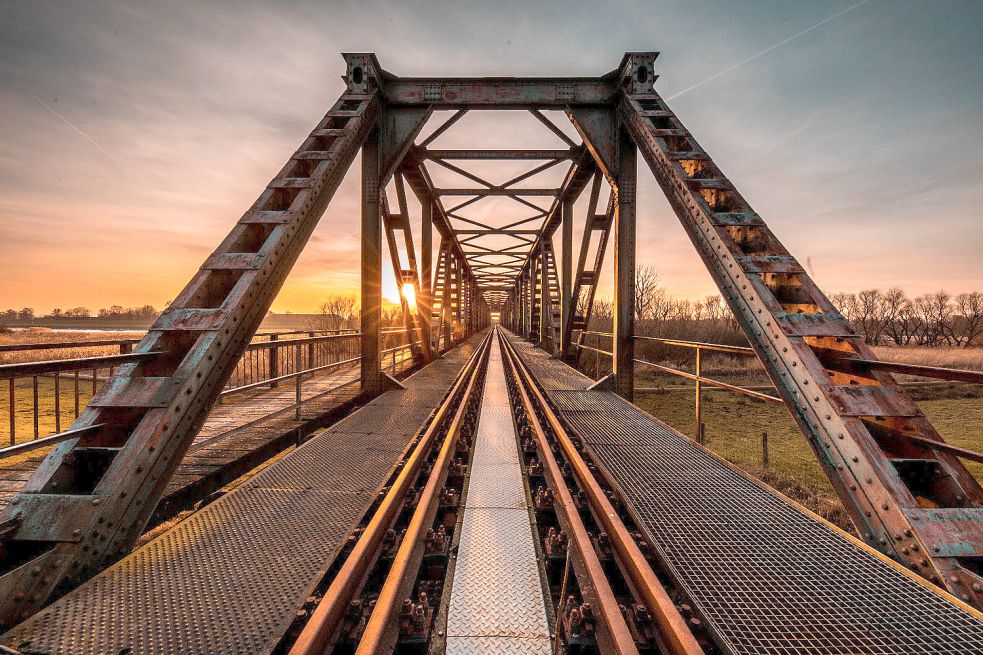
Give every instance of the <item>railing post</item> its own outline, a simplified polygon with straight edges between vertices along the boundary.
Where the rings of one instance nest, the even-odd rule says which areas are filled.
[[[698,347],[696,349],[695,374],[696,378],[695,383],[695,414],[696,436],[698,443],[703,444],[704,440],[701,416],[701,400],[702,382],[701,378],[702,366],[701,357],[702,349]]]
[[[15,401],[15,381],[12,377],[9,381],[9,419],[10,445],[15,445],[16,431],[15,424],[16,420]]]
[[[268,366],[270,378],[273,379],[279,377],[279,345],[268,348]],[[279,341],[279,334],[271,334],[269,338],[269,342],[274,342]],[[278,386],[278,382],[274,380],[270,384],[270,388],[275,388]]]
[[[302,350],[299,344],[295,346],[295,396],[296,404],[295,417],[297,421],[301,420],[302,386]]]

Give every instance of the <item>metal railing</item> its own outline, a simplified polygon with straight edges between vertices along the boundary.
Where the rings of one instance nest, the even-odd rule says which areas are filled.
[[[693,373],[643,359],[633,358],[635,363],[650,367],[667,374],[691,380],[695,382],[694,431],[698,443],[705,444],[705,426],[702,420],[703,390],[704,385],[718,388],[757,400],[784,406],[784,400],[780,397],[732,384],[703,375],[703,352],[717,352],[740,356],[757,357],[751,347],[634,335],[633,340],[695,350],[695,363]],[[983,384],[983,371],[957,369],[848,357],[844,360],[855,367],[911,376],[932,378],[952,382]],[[613,358],[613,352],[600,347],[602,339],[613,339],[613,333],[584,330],[573,344],[578,350],[595,353],[595,377],[599,377],[599,356]],[[964,448],[911,435],[904,435],[911,441],[975,462],[983,463],[983,453]],[[766,432],[762,437],[762,459],[767,469],[768,455],[768,438]],[[597,338],[593,347],[585,341],[592,337]],[[652,391],[656,389],[636,388],[636,391]]]
[[[77,437],[100,426],[63,431],[63,424],[70,425],[118,366],[154,356],[159,353],[135,353],[131,350],[137,339],[103,340],[0,346],[0,351],[47,351],[61,349],[119,347],[118,354],[4,364],[0,364],[0,394],[6,390],[7,446],[0,449],[0,460]],[[251,392],[276,388],[281,384],[292,383],[295,399],[293,407],[298,421],[304,404],[314,398],[303,398],[304,382],[321,373],[347,366],[356,366],[360,361],[360,333],[352,330],[330,330],[259,333],[244,352],[219,397],[219,402],[230,396],[244,397]],[[395,376],[414,365],[413,349],[421,342],[410,343],[405,328],[382,329],[382,360],[385,369]]]

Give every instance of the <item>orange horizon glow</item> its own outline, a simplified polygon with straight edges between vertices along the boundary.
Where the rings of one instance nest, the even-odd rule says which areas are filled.
[[[926,3],[898,16],[857,10],[723,76],[714,75],[788,35],[791,25],[809,26],[829,13],[820,3],[788,3],[768,12],[699,11],[668,7],[656,17],[649,5],[631,0],[614,7],[587,3],[568,13],[530,3],[519,22],[486,3],[451,12],[428,3],[337,6],[248,5],[229,12],[174,12],[162,4],[128,8],[12,4],[0,32],[0,309],[30,307],[42,315],[53,309],[164,306],[178,294],[343,90],[341,50],[376,51],[383,66],[397,75],[600,76],[616,66],[625,50],[660,49],[658,89],[686,125],[788,249],[828,293],[902,287],[911,297],[943,288],[953,294],[983,289],[980,167],[983,163],[983,90],[976,82],[978,41],[969,21]],[[357,157],[271,308],[276,313],[317,313],[328,296],[360,294],[360,161]],[[718,291],[644,162],[639,159],[637,262],[655,266],[666,291],[677,299],[699,299]],[[567,147],[527,113],[473,111],[433,142],[433,148]],[[383,264],[383,298],[399,304],[400,286],[388,261]],[[613,238],[605,258],[598,298],[611,297]],[[514,208],[488,202],[483,219],[521,219]],[[419,245],[421,211],[410,193],[411,230]],[[693,37],[713,33],[699,57],[691,57]],[[561,111],[549,115],[572,138],[580,139]],[[420,138],[447,116],[437,111]],[[579,203],[576,248],[586,213]],[[440,39],[420,39],[437,28]]]

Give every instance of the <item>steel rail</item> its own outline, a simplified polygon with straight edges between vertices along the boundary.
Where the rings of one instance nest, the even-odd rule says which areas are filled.
[[[574,548],[581,562],[589,584],[582,587],[595,609],[595,614],[600,620],[611,651],[620,655],[631,655],[639,652],[596,552],[569,489],[564,482],[562,472],[529,395],[521,381],[519,370],[512,351],[503,347],[504,359],[512,371],[529,423],[535,434],[539,449],[539,458],[544,467],[544,472],[554,493],[554,507],[562,517],[565,530],[570,540],[569,546]],[[566,600],[561,596],[560,605]]]
[[[754,350],[749,347],[685,340],[636,335],[631,336],[636,340],[650,341],[668,345],[684,347],[751,356],[755,354]],[[604,336],[612,336],[607,333],[594,332],[593,334],[600,334]]]
[[[8,344],[0,345],[0,352],[10,352],[36,350],[69,349],[76,348],[119,346],[133,345],[139,342],[139,339],[115,339],[111,340],[101,340],[70,342],[37,343],[19,344]]]
[[[352,358],[301,370],[273,378],[266,379],[256,382],[223,390],[219,395],[222,397],[239,392],[259,387],[268,387],[273,383],[291,379],[308,374],[359,362],[361,357]]]
[[[96,431],[106,426],[103,422],[91,425],[68,430],[41,438],[28,441],[22,443],[0,448],[0,459],[4,459],[37,449],[57,444],[67,440],[79,437],[87,433]]]
[[[847,358],[845,361],[863,368],[893,373],[924,377],[930,377],[945,380],[979,384],[983,384],[983,371],[978,371],[929,366],[887,361],[856,358]]]
[[[483,350],[483,343],[472,355],[466,363],[443,403],[439,407],[374,514],[304,627],[289,651],[289,655],[322,655],[328,647],[328,641],[337,630],[350,604],[376,557],[387,531],[397,517],[408,491],[413,484],[429,453],[436,435],[451,409],[453,401],[465,383],[472,378]]]
[[[78,370],[86,370],[94,368],[108,368],[168,353],[161,351],[153,351],[151,352],[140,352],[112,355],[17,363],[0,365],[0,379],[9,379]]]
[[[476,353],[468,379],[468,384],[458,405],[437,458],[433,464],[431,474],[424,487],[394,558],[392,566],[381,589],[357,647],[354,655],[372,655],[392,650],[394,636],[391,630],[394,620],[398,618],[402,602],[403,583],[412,574],[411,563],[420,561],[426,529],[432,525],[437,508],[440,487],[444,484],[448,467],[453,458],[458,434],[482,368],[480,362],[489,352],[492,332],[489,331]]]
[[[690,373],[648,361],[639,359],[633,359],[635,363],[643,364],[673,375],[693,380],[697,380],[708,385],[731,391],[752,398],[777,404],[785,404],[784,400],[776,396],[773,396],[703,376]]]
[[[536,384],[533,377],[513,346],[509,341],[509,347],[526,386],[535,398],[577,480],[587,496],[596,518],[609,537],[611,544],[625,567],[625,571],[639,593],[671,653],[692,655],[704,652],[640,549],[571,439],[562,423]]]

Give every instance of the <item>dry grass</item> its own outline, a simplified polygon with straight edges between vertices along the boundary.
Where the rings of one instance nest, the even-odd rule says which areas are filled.
[[[144,333],[140,331],[95,332],[54,330],[47,328],[30,328],[23,330],[18,330],[0,333],[0,345],[13,345],[41,343],[80,342],[124,339],[139,339]],[[115,354],[119,352],[118,346],[100,346],[96,347],[82,347],[5,352],[0,353],[0,364],[16,363],[32,361],[59,359],[68,359]]]
[[[892,347],[878,346],[873,348],[878,357],[885,360],[910,364],[974,370],[983,370],[983,348],[942,348],[920,347]]]

